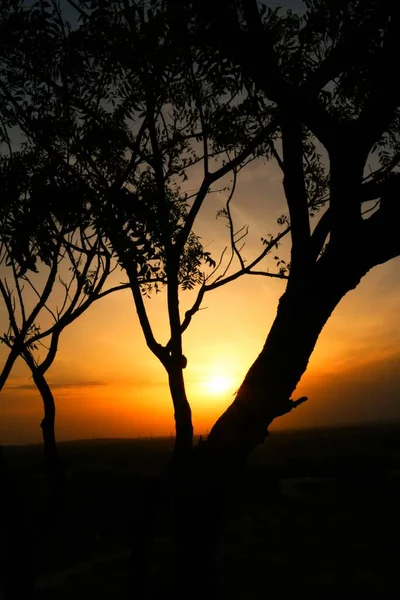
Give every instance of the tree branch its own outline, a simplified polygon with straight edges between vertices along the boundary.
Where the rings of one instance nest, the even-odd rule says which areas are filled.
[[[361,187],[361,191],[360,196],[362,202],[376,199],[389,192],[393,192],[400,191],[400,173],[389,173],[386,177],[364,183]]]
[[[2,280],[0,278],[0,291],[3,297],[4,302],[7,309],[10,325],[14,333],[15,339],[20,335],[20,331],[15,318],[14,310],[10,292],[7,285],[8,284],[4,285]],[[24,328],[25,332],[27,326],[25,320]]]
[[[272,240],[268,243],[260,255],[250,263],[242,269],[239,270],[231,275],[224,278],[215,280],[213,283],[206,285],[206,291],[212,290],[217,288],[230,282],[235,280],[243,274],[247,274],[271,251],[273,247],[277,245],[280,241],[290,230],[290,226],[289,226],[279,234]],[[276,274],[268,275],[275,278]]]
[[[246,272],[249,275],[266,276],[266,277],[282,279],[288,279],[288,276],[283,273],[272,273],[268,271],[252,271],[254,270]]]
[[[236,245],[239,240],[235,240],[235,236],[238,232],[235,235],[234,230],[233,221],[230,208],[230,204],[234,194],[236,187],[237,177],[237,173],[236,169],[233,169],[233,181],[231,190],[228,198],[226,204],[226,213],[229,225],[230,238],[232,251],[237,257],[239,261],[240,266],[242,269],[245,267],[243,259]],[[247,230],[246,233],[247,236]]]
[[[128,275],[133,296],[140,324],[148,347],[164,366],[166,366],[168,356],[165,348],[157,342],[154,336],[144,303],[136,273],[134,273],[135,265],[133,265],[129,270]]]
[[[370,94],[359,116],[352,126],[352,134],[358,143],[363,142],[364,146],[368,149],[377,141],[386,130],[393,118],[394,112],[400,102],[400,91],[393,74],[392,62],[394,57],[399,55],[400,47],[400,7],[398,3],[383,4],[384,9],[389,6],[389,14],[383,9],[383,16],[389,16],[388,24],[385,38],[381,46],[375,63],[371,68],[375,69],[374,77],[369,84]]]
[[[311,236],[310,245],[310,256],[311,260],[316,261],[321,252],[327,237],[329,235],[331,226],[331,213],[329,207],[322,216],[318,222]]]
[[[55,328],[51,336],[50,346],[46,357],[37,367],[38,370],[43,376],[53,363],[57,352],[59,339],[62,329],[63,328]]]
[[[180,254],[184,246],[191,231],[196,218],[211,185],[240,165],[245,160],[256,150],[258,146],[271,136],[272,136],[276,128],[276,120],[274,119],[258,133],[254,137],[243,151],[239,153],[236,157],[206,177],[204,177],[201,185],[191,208],[187,216],[184,227],[177,237],[176,246],[177,253]]]

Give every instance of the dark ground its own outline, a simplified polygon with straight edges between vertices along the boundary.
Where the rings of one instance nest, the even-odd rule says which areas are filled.
[[[230,495],[221,529],[218,563],[220,598],[249,600],[268,597],[343,598],[400,598],[398,581],[400,517],[399,512],[400,486],[400,425],[348,428],[292,433],[272,433],[263,447],[258,449]],[[143,483],[156,474],[167,464],[173,443],[172,439],[136,440],[94,440],[63,443],[58,446],[67,468],[65,512],[51,531],[43,527],[46,489],[41,446],[6,447],[6,456],[24,501],[26,518],[35,539],[38,577],[37,599],[48,600],[126,598],[127,556],[130,541],[132,516],[136,512]],[[171,525],[168,509],[164,509],[153,562],[153,590],[161,597],[169,598],[171,586]],[[325,478],[325,481],[298,482],[292,496],[282,493],[282,481],[301,477]]]

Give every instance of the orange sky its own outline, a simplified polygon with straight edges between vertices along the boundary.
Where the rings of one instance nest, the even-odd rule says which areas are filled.
[[[59,439],[148,435],[169,435],[173,430],[173,413],[163,369],[145,345],[129,290],[102,299],[63,333],[57,358],[48,374],[57,402],[57,434]],[[331,318],[321,336],[308,369],[298,389],[298,395],[309,395],[310,401],[275,423],[274,429],[304,427],[400,418],[400,331],[399,324],[400,286],[399,281],[400,261],[397,259],[369,273],[357,289],[347,296]],[[204,303],[207,308],[196,315],[184,338],[184,352],[188,359],[186,374],[188,396],[191,402],[196,433],[205,432],[230,402],[246,371],[261,349],[276,311],[278,299],[284,289],[285,282],[266,278],[247,277],[209,294]],[[250,233],[244,253],[249,260],[260,247],[260,237],[270,231],[277,231],[276,218],[284,211],[280,173],[277,167],[257,161],[243,171],[240,178],[233,212],[237,225],[250,224]],[[15,367],[7,384],[0,396],[0,443],[40,442],[41,401],[21,360]],[[222,220],[215,220],[215,213],[222,204],[225,196],[213,194],[207,200],[204,212],[196,230],[215,258],[224,245],[227,231]],[[157,340],[167,342],[165,294],[160,294],[147,302]],[[182,293],[182,314],[193,297],[193,293]],[[5,314],[1,306],[0,329],[4,332]],[[6,350],[0,346],[0,357],[4,360]],[[222,389],[213,389],[212,380],[217,382]],[[196,172],[190,182],[191,187],[196,184]],[[122,279],[114,274],[114,284]]]

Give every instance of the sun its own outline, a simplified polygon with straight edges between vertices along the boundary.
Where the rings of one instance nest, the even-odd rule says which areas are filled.
[[[224,393],[228,391],[232,388],[232,380],[227,376],[220,374],[216,374],[206,381],[205,385],[209,394],[220,394]]]

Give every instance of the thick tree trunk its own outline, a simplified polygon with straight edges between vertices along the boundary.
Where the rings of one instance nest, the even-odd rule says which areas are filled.
[[[277,314],[262,351],[252,365],[239,389],[234,401],[214,425],[207,440],[208,449],[214,456],[213,463],[217,455],[221,457],[223,462],[230,456],[234,464],[239,460],[245,460],[250,452],[259,444],[263,442],[268,433],[268,427],[274,419],[287,413],[294,407],[290,398],[305,371],[321,331],[335,308],[347,292],[357,286],[361,278],[369,269],[365,266],[360,266],[356,271],[345,259],[341,260],[327,252],[310,274],[294,281],[289,280],[287,288],[280,300]]]
[[[268,427],[274,419],[287,413],[295,406],[290,398],[307,367],[308,362],[322,329],[339,301],[349,290],[354,288],[368,269],[353,270],[343,262],[339,269],[337,257],[326,255],[312,274],[293,281],[289,280],[286,291],[280,300],[276,317],[262,351],[246,375],[234,401],[213,427],[206,442],[194,449],[186,474],[186,498],[182,495],[182,505],[178,514],[179,568],[182,574],[179,592],[201,598],[205,593],[209,598],[216,594],[214,559],[217,526],[226,491],[233,478],[237,477],[250,452],[268,436]]]
[[[38,369],[33,369],[32,373],[34,382],[42,397],[44,409],[44,417],[41,423],[45,460],[47,473],[50,489],[50,508],[54,513],[62,503],[63,493],[64,471],[62,462],[58,456],[55,433],[55,419],[56,413],[54,397],[43,373]]]

